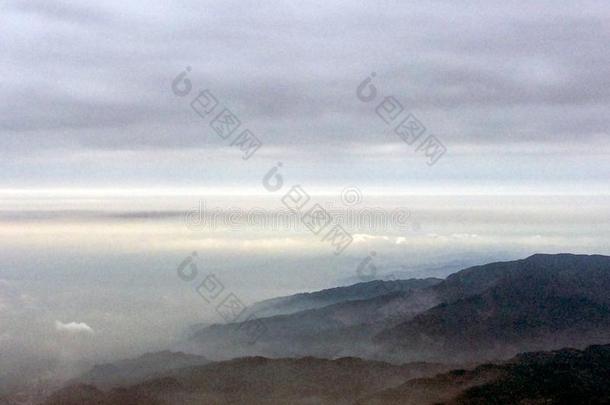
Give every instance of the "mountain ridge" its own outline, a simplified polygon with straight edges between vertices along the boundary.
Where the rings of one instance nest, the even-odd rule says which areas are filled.
[[[583,350],[568,348],[554,351],[522,353],[507,361],[483,364],[466,369],[427,363],[415,363],[398,365],[356,358],[322,359],[312,357],[273,359],[258,357],[243,358],[180,369],[169,374],[136,384],[104,391],[92,385],[80,384],[65,387],[52,394],[46,401],[45,405],[93,405],[128,404],[132,405],[186,403],[267,405],[316,403],[322,405],[428,405],[535,404],[605,404],[610,398],[610,387],[607,383],[607,377],[610,373],[610,344],[590,346]]]
[[[561,320],[561,315],[571,320],[587,314],[591,321],[606,321],[607,313],[610,266],[610,257],[601,255],[547,254],[535,254],[524,259],[473,266],[450,275],[443,281],[430,280],[419,288],[411,288],[397,295],[389,291],[376,290],[377,296],[354,299],[353,293],[363,286],[375,286],[374,282],[360,283],[350,287],[352,292],[349,300],[293,313],[260,318],[267,330],[254,345],[246,345],[243,334],[247,323],[216,325],[201,329],[193,335],[188,349],[207,355],[205,348],[217,348],[228,357],[259,355],[275,357],[312,355],[330,357],[339,354],[402,362],[413,360],[435,360],[432,351],[438,351],[441,357],[455,348],[443,349],[443,341],[427,347],[417,342],[423,354],[429,352],[432,357],[410,358],[401,348],[417,340],[435,338],[435,334],[425,329],[426,322],[457,322],[455,329],[476,329],[485,316],[512,317],[515,323],[530,322],[535,329],[537,320],[550,325]],[[489,341],[488,355],[500,354],[504,357],[512,355],[519,351],[553,349],[554,345],[526,344],[524,335],[520,346],[510,347],[513,342],[497,340],[506,348],[495,346]],[[601,343],[596,337],[585,336],[581,345]],[[502,325],[502,319],[494,320],[506,333],[511,325]],[[556,344],[569,344],[575,338],[568,336]],[[548,298],[548,303],[536,301],[538,296]],[[472,348],[482,349],[471,338]],[[404,333],[408,339],[401,343],[400,333]],[[335,289],[326,289],[322,294],[332,294]],[[529,307],[522,305],[523,298],[530,303]],[[407,280],[397,285],[409,283],[413,286],[413,280]],[[546,332],[563,330],[557,326]],[[464,337],[454,333],[455,340]],[[517,314],[516,310],[523,310],[525,314]],[[462,347],[457,353],[466,354]],[[386,284],[377,282],[377,288]],[[342,300],[336,297],[329,301]],[[493,330],[493,321],[488,329]]]

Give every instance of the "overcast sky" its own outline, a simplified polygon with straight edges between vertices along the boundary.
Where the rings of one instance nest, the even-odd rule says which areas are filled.
[[[348,185],[416,192],[490,192],[601,193],[609,175],[610,33],[608,2],[539,2],[484,1],[458,5],[451,1],[403,2],[389,0],[332,2],[189,1],[129,1],[79,2],[30,0],[3,2],[0,6],[0,137],[0,188],[183,187],[257,189],[263,174],[279,160],[292,178],[315,187]],[[375,107],[385,96],[393,96],[447,146],[447,152],[432,168],[415,148],[402,142],[375,113]],[[201,89],[207,89],[264,143],[249,161],[216,134],[188,105]],[[372,72],[379,95],[374,102],[364,103],[356,97],[356,87]],[[193,92],[180,98],[171,91],[171,81],[189,65]]]
[[[607,0],[579,2],[486,0],[459,5],[454,1],[294,1],[106,0],[102,1],[0,0],[0,364],[0,392],[5,373],[44,365],[54,377],[83,360],[98,361],[166,348],[191,324],[219,320],[212,305],[204,305],[192,286],[176,277],[175,267],[195,249],[208,272],[214,272],[245,302],[359,281],[356,268],[373,250],[379,273],[404,277],[443,276],[470,265],[525,257],[536,252],[610,253],[610,194],[607,183],[610,177],[610,5]],[[283,208],[278,195],[298,183],[319,202],[341,207],[341,190],[354,187],[362,192],[362,206],[400,207],[410,213],[408,229],[352,229],[354,243],[340,257],[305,228],[279,231],[262,226],[211,229],[186,227],[182,218],[204,200],[208,208],[259,207]],[[375,112],[380,102],[391,95],[420,120],[427,132],[413,145],[405,144]],[[229,108],[242,123],[229,139],[220,139],[209,123],[222,108]],[[247,127],[263,144],[248,161],[231,142]],[[200,117],[189,104],[205,88],[220,102],[210,116]],[[432,167],[418,146],[428,135],[435,135],[447,149]],[[280,161],[284,191],[269,193],[262,185],[262,177]],[[375,99],[367,103],[357,96],[357,87],[374,72]],[[171,85],[186,68],[192,88],[188,95],[176,95]]]

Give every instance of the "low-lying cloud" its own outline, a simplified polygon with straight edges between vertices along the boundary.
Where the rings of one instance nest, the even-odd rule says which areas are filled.
[[[94,330],[90,326],[85,323],[81,322],[73,322],[65,323],[55,320],[55,327],[57,331],[70,333],[81,334],[94,334]]]

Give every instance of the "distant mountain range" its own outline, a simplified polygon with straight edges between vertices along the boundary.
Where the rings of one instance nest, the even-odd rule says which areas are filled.
[[[154,377],[158,375],[163,375],[169,372],[183,368],[202,365],[209,363],[209,360],[201,356],[187,354],[178,352],[162,351],[163,352],[148,353],[134,359],[121,360],[115,363],[111,363],[94,366],[89,372],[71,383],[89,384],[104,389],[111,388],[120,385],[135,384]]]
[[[373,298],[393,292],[414,290],[432,286],[443,281],[442,279],[434,278],[427,278],[425,279],[393,280],[389,281],[376,280],[358,283],[350,286],[332,288],[310,293],[302,293],[289,296],[270,299],[254,304],[249,311],[259,317],[265,317],[289,314],[306,310],[315,309],[347,301],[362,300]]]
[[[565,254],[553,255],[538,254],[522,260],[495,263],[467,268],[451,275],[446,280],[432,279],[418,280],[376,281],[264,301],[253,306],[252,311],[262,319],[265,329],[255,344],[248,344],[247,325],[243,323],[211,325],[195,332],[186,349],[219,360],[241,356],[297,357],[311,355],[323,357],[353,356],[398,362],[419,361],[444,361],[450,354],[455,361],[479,361],[508,357],[527,350],[551,350],[566,346],[584,347],[590,344],[606,343],[610,328],[610,257]]]
[[[250,404],[264,404],[323,403],[333,404],[352,403],[359,398],[400,384],[409,379],[437,374],[447,370],[447,366],[424,363],[397,365],[354,358],[344,358],[332,360],[307,357],[296,359],[271,359],[260,357],[249,357],[184,369],[134,385],[128,385],[105,392],[92,385],[76,384],[58,391],[48,400],[47,404],[139,404],[184,403],[225,404],[229,403]]]
[[[431,278],[391,281],[375,281],[263,301],[250,308],[265,328],[254,344],[246,333],[253,321],[197,327],[184,346],[189,353],[160,352],[97,367],[50,397],[48,404],[127,404],[207,403],[264,404],[535,404],[610,403],[607,380],[610,359],[610,256],[565,254],[551,255],[537,254],[525,259],[471,267],[450,275],[444,280]],[[576,348],[550,352],[565,347]]]
[[[437,279],[417,280],[375,281],[308,294],[301,294],[276,300],[267,301],[254,306],[253,312],[259,316],[258,307],[262,311],[283,314],[261,318],[265,328],[255,344],[249,344],[248,326],[243,323],[233,324],[219,324],[206,327],[194,333],[187,349],[217,360],[229,358],[256,355],[276,357],[300,357],[309,355],[329,358],[341,356],[358,355],[370,351],[371,341],[374,335],[404,319],[411,317],[430,307],[436,301],[426,293],[414,294],[418,291],[437,284],[443,280]],[[304,306],[316,308],[294,312],[294,308]],[[365,299],[357,299],[363,295]]]
[[[94,386],[81,384],[69,386],[56,392],[45,402],[49,405],[172,404],[222,404],[275,405],[295,404],[412,405],[452,404],[457,405],[508,404],[607,404],[610,399],[610,386],[607,379],[610,374],[610,345],[589,347],[584,351],[569,349],[552,352],[523,353],[507,362],[481,365],[471,370],[460,369],[447,372],[439,365],[425,363],[397,365],[354,358],[342,358],[334,360],[312,358],[290,359],[245,358],[182,369],[142,383],[103,391]]]

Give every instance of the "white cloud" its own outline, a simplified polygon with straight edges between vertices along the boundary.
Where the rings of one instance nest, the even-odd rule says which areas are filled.
[[[387,236],[383,235],[360,234],[359,234],[352,234],[354,242],[359,243],[359,242],[376,241],[381,240],[385,241],[389,241],[391,239]]]
[[[407,242],[407,239],[404,237],[397,237],[395,241],[395,244],[400,245],[398,244],[403,244]]]
[[[84,333],[93,334],[94,332],[90,326],[85,323],[69,322],[71,323],[63,323],[56,320],[55,323],[56,330],[61,332],[78,333]]]
[[[478,238],[478,236],[477,234],[459,233],[454,233],[450,236],[453,238],[458,239],[467,239]]]

